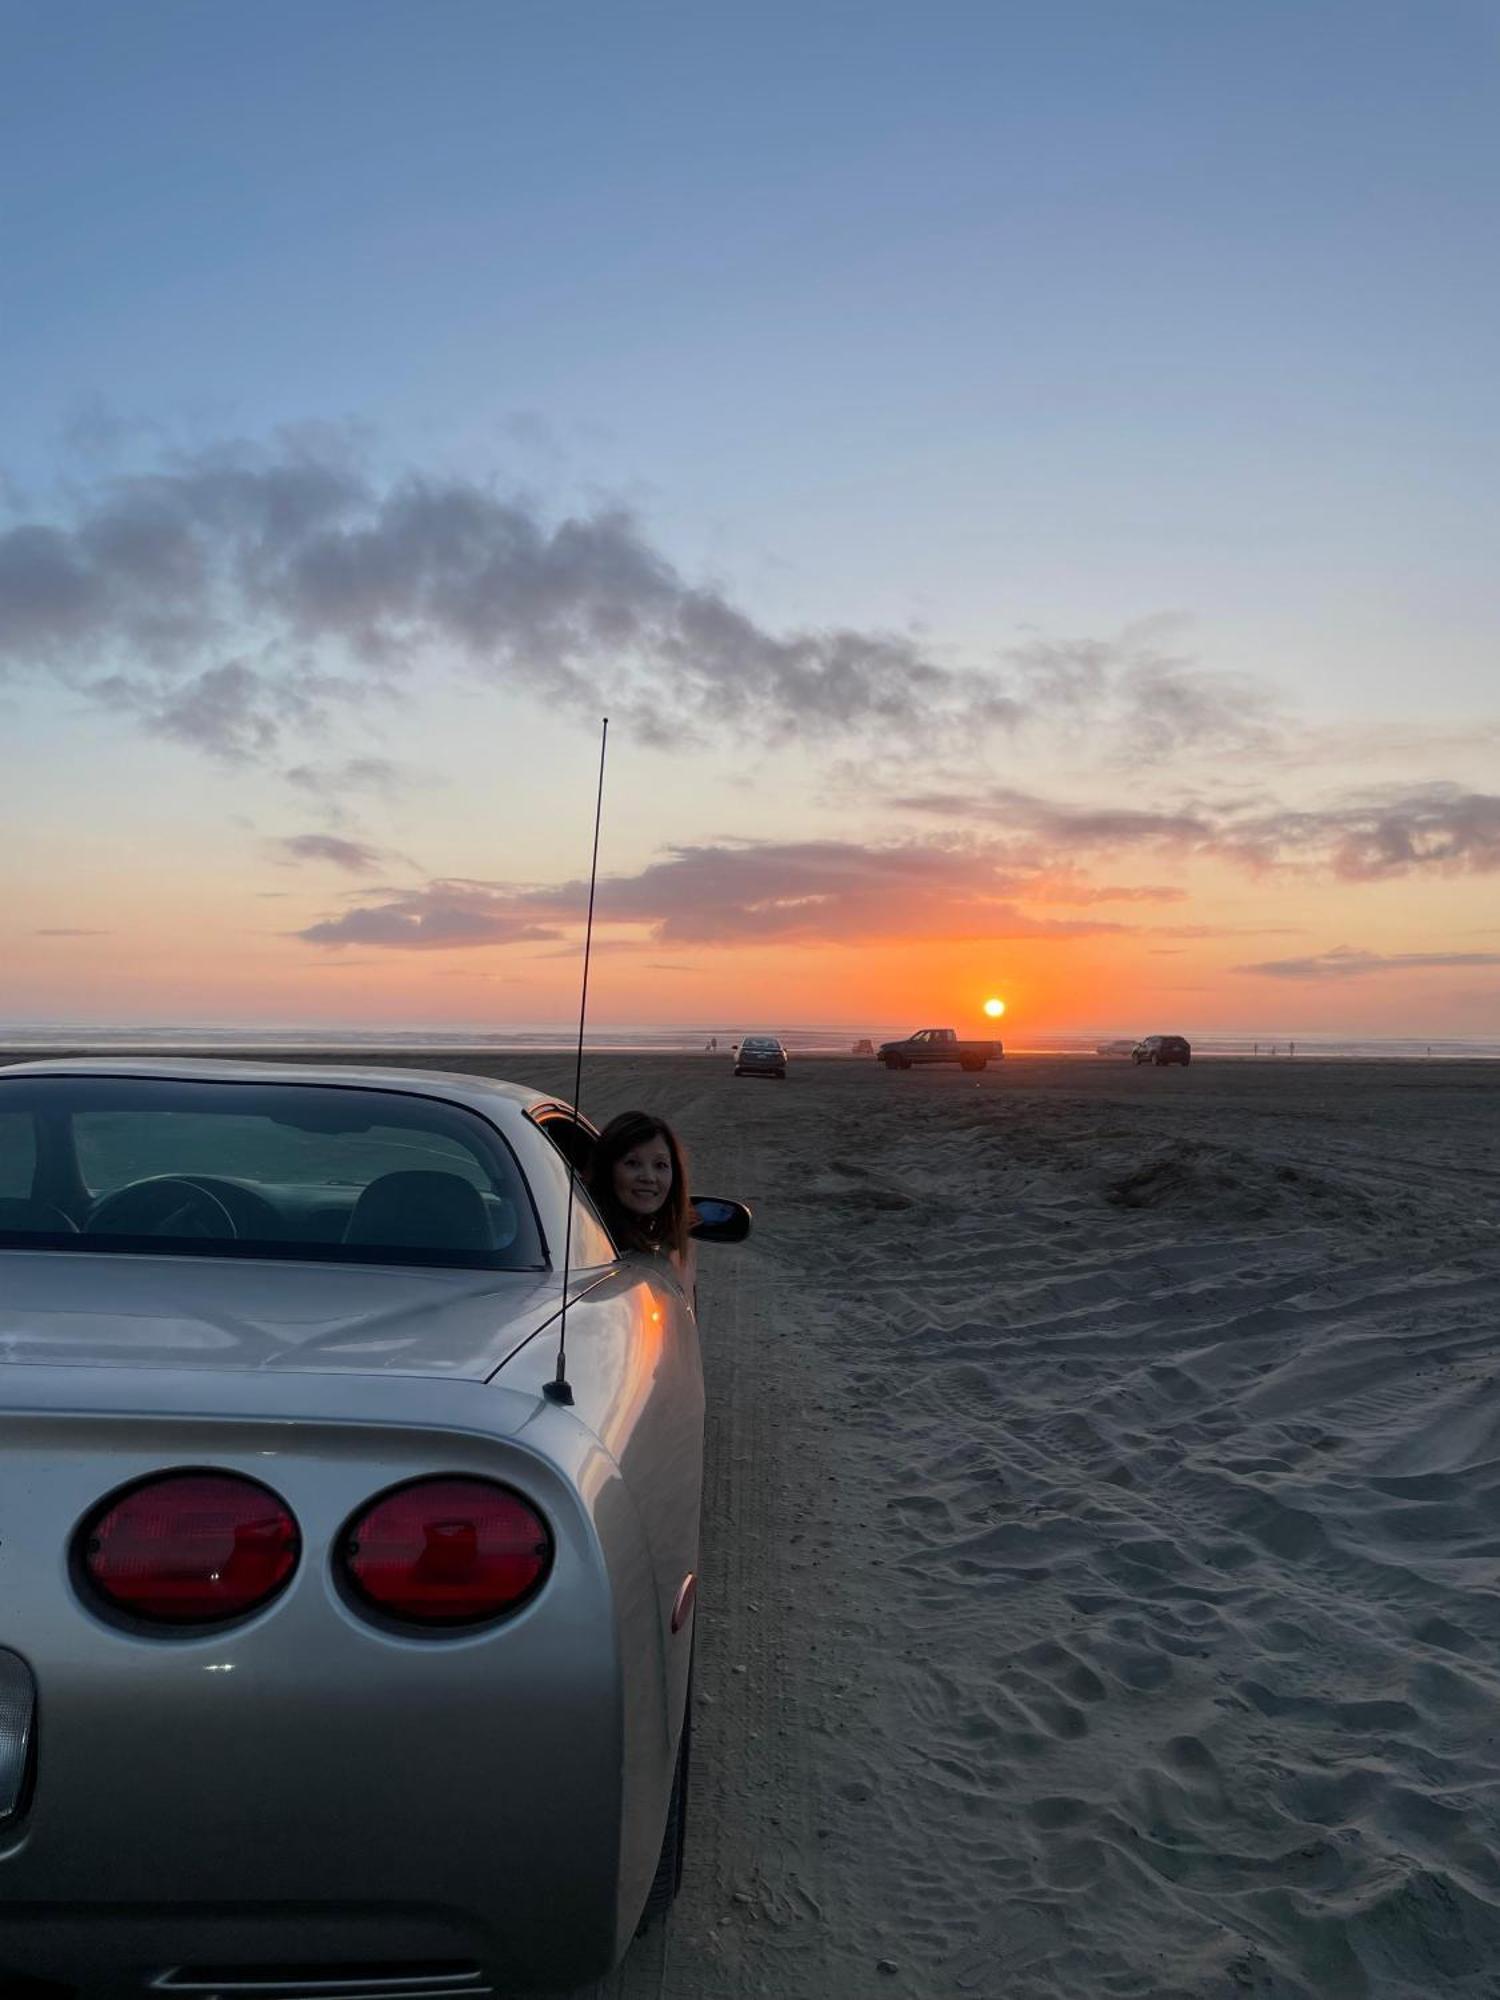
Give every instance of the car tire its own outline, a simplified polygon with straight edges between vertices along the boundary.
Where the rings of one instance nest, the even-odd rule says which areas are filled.
[[[637,1928],[638,1937],[667,1915],[680,1890],[686,1850],[687,1812],[691,1756],[691,1728],[693,1701],[693,1671],[690,1663],[687,1691],[677,1757],[662,1844],[655,1873]]]

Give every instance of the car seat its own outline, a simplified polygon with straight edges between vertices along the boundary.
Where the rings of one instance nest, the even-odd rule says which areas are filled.
[[[492,1248],[492,1230],[482,1194],[471,1182],[454,1173],[432,1170],[401,1170],[378,1177],[362,1190],[350,1215],[343,1237],[344,1244],[431,1251],[453,1251],[486,1256]]]

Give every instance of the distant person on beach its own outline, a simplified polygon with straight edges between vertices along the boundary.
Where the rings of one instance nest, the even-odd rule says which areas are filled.
[[[587,1186],[617,1243],[626,1251],[664,1256],[672,1263],[691,1299],[695,1296],[696,1250],[689,1233],[691,1222],[684,1154],[675,1134],[666,1122],[640,1111],[622,1113],[606,1125],[594,1147]]]

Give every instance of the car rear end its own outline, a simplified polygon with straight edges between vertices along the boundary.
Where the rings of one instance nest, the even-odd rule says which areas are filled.
[[[736,1055],[735,1075],[766,1075],[782,1079],[787,1075],[787,1051],[778,1041],[751,1037],[742,1043]]]
[[[577,1983],[603,1973],[628,1942],[659,1839],[664,1801],[642,1795],[662,1755],[636,1739],[660,1728],[659,1660],[627,1658],[620,1632],[653,1595],[650,1567],[609,1461],[570,1415],[493,1386],[398,1377],[268,1376],[17,1366],[0,1370],[0,1864],[0,1975],[45,1978],[96,1993],[290,1991],[441,1993]],[[229,1561],[206,1572],[171,1480],[191,1475],[259,1495]],[[474,1493],[501,1494],[522,1569],[476,1601],[451,1586],[472,1570]],[[617,1546],[607,1559],[598,1527],[601,1509]]]

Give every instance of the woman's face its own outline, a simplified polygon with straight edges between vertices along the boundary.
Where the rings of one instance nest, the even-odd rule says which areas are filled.
[[[672,1158],[665,1139],[658,1136],[643,1142],[622,1156],[613,1168],[614,1193],[621,1206],[631,1214],[644,1217],[656,1214],[668,1199],[673,1183]]]

